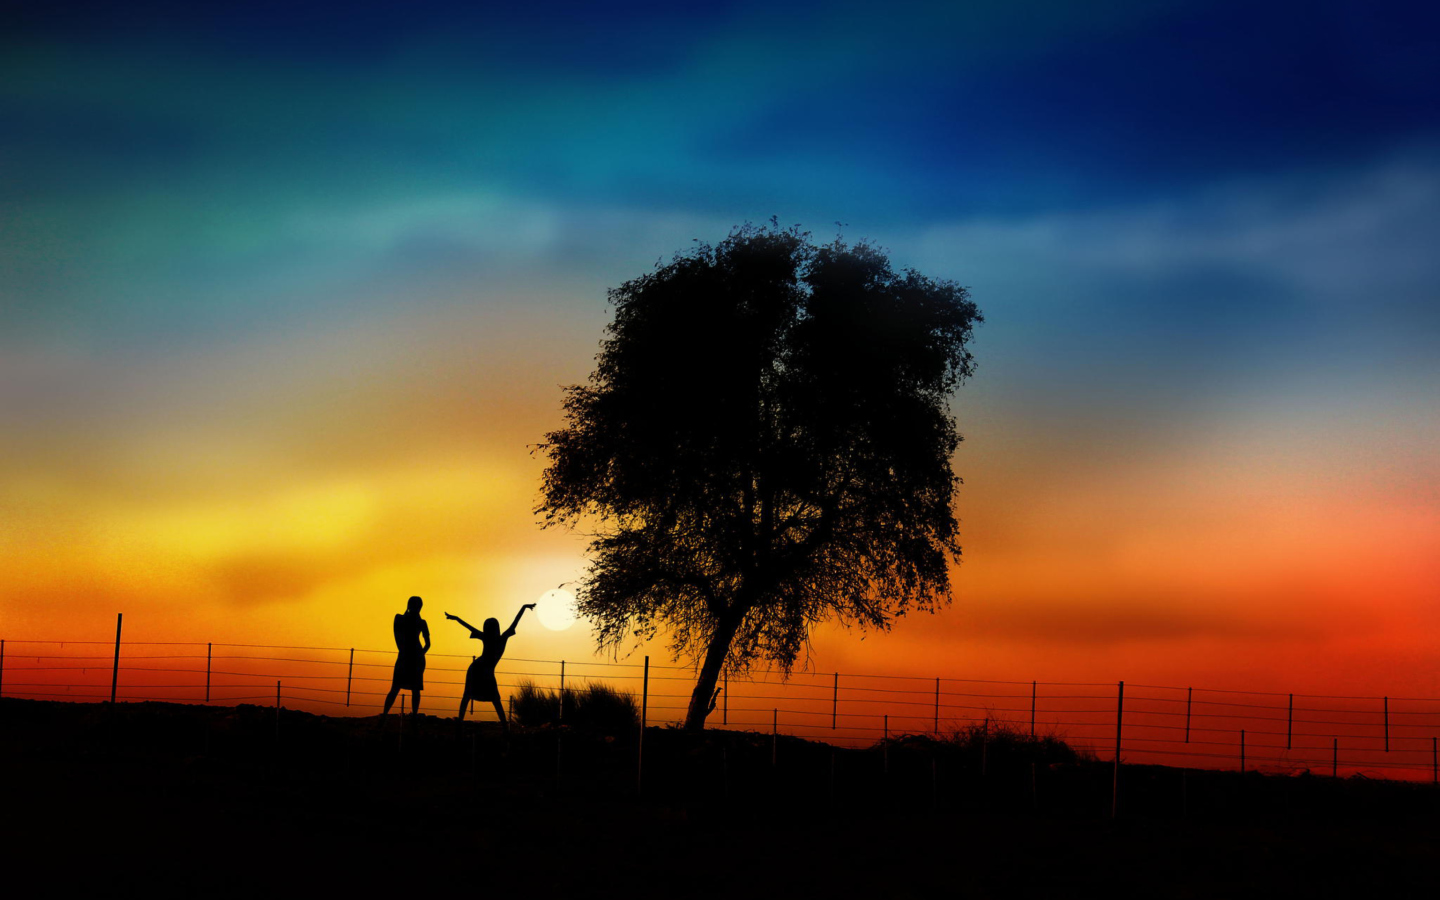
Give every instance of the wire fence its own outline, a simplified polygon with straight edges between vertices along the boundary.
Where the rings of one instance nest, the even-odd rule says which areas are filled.
[[[722,677],[707,728],[784,733],[845,747],[867,747],[883,739],[922,734],[944,737],[971,727],[1059,737],[1077,749],[1103,759],[1194,768],[1380,777],[1440,782],[1440,698],[1301,694],[1129,683],[985,680],[948,677],[806,672],[789,675],[770,671]],[[116,642],[0,639],[0,696],[42,700],[273,704],[328,715],[364,716],[379,713],[391,683],[395,650],[192,642],[120,642]],[[581,688],[594,682],[645,698],[650,725],[683,721],[696,676],[693,667],[641,663],[506,658],[496,670],[502,695],[515,692],[525,679],[544,689]],[[471,656],[430,652],[419,711],[438,716],[456,715]],[[495,716],[486,703],[467,709],[480,719]],[[408,711],[411,698],[403,691],[395,706]]]

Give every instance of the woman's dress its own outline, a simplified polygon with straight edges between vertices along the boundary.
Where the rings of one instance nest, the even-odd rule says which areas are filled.
[[[426,660],[419,637],[425,624],[418,615],[406,613],[395,615],[394,634],[398,652],[393,673],[392,688],[413,691],[423,691],[423,677]]]
[[[501,699],[494,669],[503,655],[508,638],[508,634],[502,634],[492,638],[481,638],[484,648],[480,656],[474,660],[467,671],[465,686],[465,693],[471,700],[490,701],[497,701]]]

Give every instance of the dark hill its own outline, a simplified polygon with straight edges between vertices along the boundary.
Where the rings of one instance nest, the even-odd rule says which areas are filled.
[[[929,896],[935,892],[981,897],[1114,895],[1150,896],[1342,895],[1428,889],[1440,828],[1440,790],[1408,783],[1122,767],[1122,816],[1109,820],[1110,764],[1091,760],[1026,758],[1024,748],[909,738],[859,752],[767,733],[710,732],[698,737],[662,727],[646,731],[644,791],[637,792],[636,737],[549,728],[517,731],[508,744],[493,723],[468,724],[458,735],[453,721],[325,717],[257,706],[209,707],[162,704],[74,704],[2,699],[0,703],[0,761],[6,773],[0,834],[10,871],[59,891],[92,887],[230,894],[457,889],[522,891],[527,895],[703,895]]]

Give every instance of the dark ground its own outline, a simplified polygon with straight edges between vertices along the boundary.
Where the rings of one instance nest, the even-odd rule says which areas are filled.
[[[920,740],[893,743],[888,750],[846,751],[782,736],[772,770],[770,735],[711,732],[700,738],[656,727],[645,734],[645,793],[637,795],[634,735],[562,734],[548,728],[516,733],[507,746],[494,723],[468,724],[458,737],[453,720],[341,719],[284,711],[277,732],[274,708],[72,704],[4,699],[0,701],[0,857],[9,885],[36,884],[41,896],[96,889],[155,895],[413,891],[512,892],[514,896],[755,896],[1170,897],[1431,895],[1440,881],[1440,792],[1430,785],[1122,766],[1121,817],[1109,820],[1111,765],[1094,761],[1036,765],[1033,784],[1029,762],[991,752],[983,778],[975,755]]]

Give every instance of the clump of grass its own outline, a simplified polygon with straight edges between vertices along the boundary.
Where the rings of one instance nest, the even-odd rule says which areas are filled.
[[[614,689],[599,683],[590,683],[581,690],[574,693],[573,706],[573,719],[579,727],[587,727],[608,732],[613,732],[637,727],[639,719],[638,705],[632,693]],[[567,702],[566,712],[568,718],[572,706]]]
[[[986,752],[1000,759],[1011,759],[1040,764],[1073,763],[1080,759],[1080,754],[1053,730],[1045,733],[1030,734],[1028,727],[1001,720],[991,720],[981,723],[973,723],[953,730],[943,741],[964,753]]]
[[[557,721],[560,707],[560,698],[558,693],[540,688],[530,679],[523,679],[518,683],[516,693],[511,696],[511,710],[513,718],[518,724],[526,726],[536,726]]]
[[[941,754],[986,761],[990,764],[1034,763],[1040,765],[1073,763],[1087,759],[1087,754],[1083,749],[1078,751],[1053,730],[1044,733],[1030,734],[1027,725],[994,719],[959,727],[939,736],[928,734],[908,734],[890,738],[888,743],[891,747],[924,749]]]
[[[577,689],[567,687],[563,692],[539,687],[530,679],[520,681],[513,699],[514,718],[520,725],[531,726],[552,725],[561,722],[571,727],[608,733],[618,733],[638,725],[638,705],[633,694],[594,682]]]

